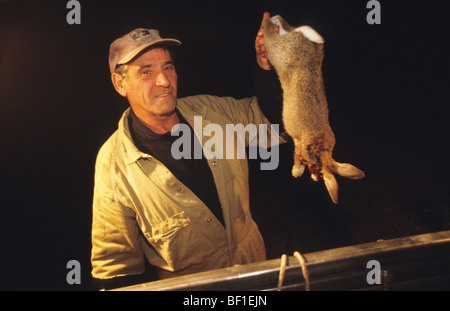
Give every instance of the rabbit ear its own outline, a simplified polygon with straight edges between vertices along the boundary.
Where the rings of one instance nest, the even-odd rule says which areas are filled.
[[[352,179],[359,179],[364,178],[365,175],[364,172],[352,165],[347,163],[341,163],[334,161],[335,172],[344,177]]]
[[[335,178],[332,173],[325,172],[323,176],[324,182],[330,196],[333,202],[336,204],[338,203],[338,185]]]
[[[280,15],[279,17],[278,15],[271,18],[272,23],[277,25],[279,27],[278,34],[281,36],[288,33],[288,30],[284,28],[282,23],[281,20],[282,19]]]
[[[310,41],[318,44],[322,44],[325,42],[323,38],[319,33],[309,26],[300,26],[295,29],[296,32],[300,32]]]

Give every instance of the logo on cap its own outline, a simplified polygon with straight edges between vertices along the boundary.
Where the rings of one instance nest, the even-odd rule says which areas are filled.
[[[146,40],[151,38],[152,36],[152,35],[149,30],[145,29],[137,29],[131,33],[130,34],[131,39],[136,42]]]

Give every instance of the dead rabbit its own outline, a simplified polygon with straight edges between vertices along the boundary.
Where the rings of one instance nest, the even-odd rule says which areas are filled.
[[[263,27],[267,57],[277,72],[283,91],[283,121],[286,131],[292,138],[295,144],[294,161],[292,175],[297,178],[303,174],[306,164],[309,168],[312,179],[316,181],[323,179],[333,203],[338,203],[338,185],[334,176],[336,173],[342,176],[353,179],[360,179],[364,177],[364,172],[352,165],[345,163],[340,163],[333,160],[332,154],[335,143],[335,138],[328,121],[328,110],[322,74],[322,63],[324,55],[324,40],[315,30],[308,26],[302,26],[295,28],[290,25],[280,15],[263,20]]]

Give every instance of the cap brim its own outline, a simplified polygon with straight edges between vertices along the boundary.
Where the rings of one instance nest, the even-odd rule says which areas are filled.
[[[166,38],[167,39],[162,39],[140,46],[126,55],[121,59],[117,62],[116,66],[125,64],[131,61],[132,60],[139,54],[145,50],[152,47],[162,46],[166,46],[177,47],[181,45],[181,43],[179,40]]]

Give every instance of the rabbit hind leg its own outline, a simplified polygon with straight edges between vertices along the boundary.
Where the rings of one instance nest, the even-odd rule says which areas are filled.
[[[296,178],[301,176],[303,174],[305,167],[303,160],[301,156],[301,151],[300,144],[294,139],[295,144],[294,159],[294,165],[292,169],[292,176],[296,177]]]

